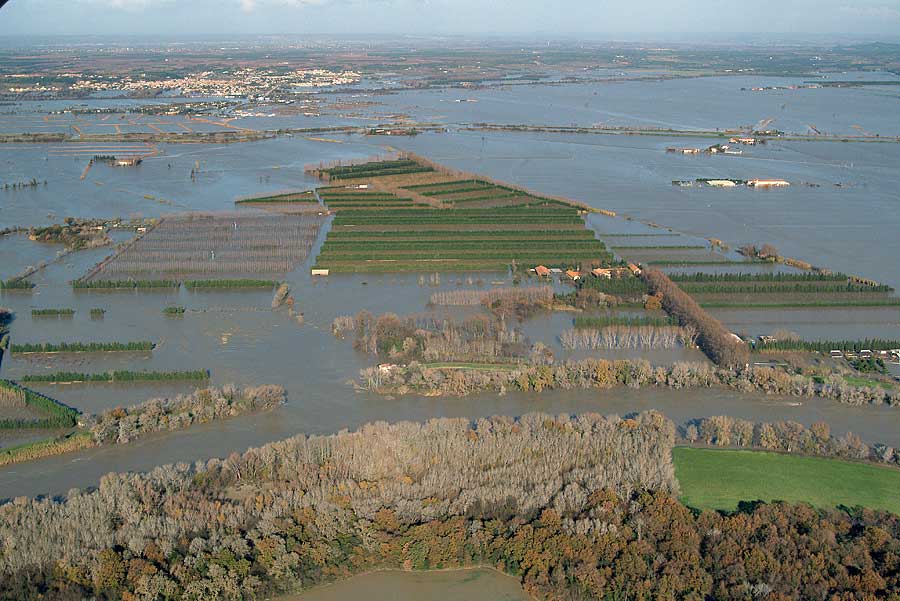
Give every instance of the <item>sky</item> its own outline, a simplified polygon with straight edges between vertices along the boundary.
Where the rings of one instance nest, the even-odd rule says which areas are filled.
[[[742,33],[811,34],[822,36],[900,37],[900,0],[11,0],[0,11],[0,35],[133,34],[156,35],[213,34],[403,34],[407,35],[468,34],[583,34],[608,39],[626,38],[638,34]]]

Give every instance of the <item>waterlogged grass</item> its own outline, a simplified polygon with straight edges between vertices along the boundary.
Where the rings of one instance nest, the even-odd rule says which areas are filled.
[[[895,386],[888,382],[855,376],[844,376],[844,380],[849,384],[853,386],[862,387],[874,388],[878,387],[886,389],[891,389]]]
[[[819,507],[860,506],[900,513],[900,470],[868,464],[831,459],[790,455],[758,451],[739,451],[678,447],[672,450],[676,473],[681,487],[683,504],[700,509],[735,510],[740,501],[768,501],[804,502]]]

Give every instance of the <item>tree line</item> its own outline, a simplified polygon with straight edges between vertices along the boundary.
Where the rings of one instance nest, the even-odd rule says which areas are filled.
[[[590,358],[578,361],[529,363],[523,361],[513,369],[448,370],[430,367],[415,361],[386,370],[367,368],[360,371],[361,385],[367,389],[393,394],[465,395],[483,391],[500,392],[511,390],[531,391],[606,388],[617,386],[672,388],[676,389],[722,387],[741,392],[756,392],[783,396],[828,398],[851,405],[873,404],[877,405],[900,406],[900,389],[853,385],[837,374],[818,378],[788,373],[781,369],[759,366],[732,368],[715,367],[705,363],[678,362],[668,366],[653,366],[644,359],[612,360]]]
[[[749,363],[749,353],[748,346],[716,319],[699,306],[693,298],[682,290],[664,273],[657,269],[646,269],[640,274],[654,295],[660,296],[663,309],[670,315],[678,319],[682,326],[691,326],[697,331],[697,344],[713,362],[724,367],[739,367]]]
[[[681,439],[689,443],[723,447],[754,448],[773,451],[855,460],[865,460],[888,464],[900,464],[900,452],[892,446],[880,443],[867,445],[855,434],[848,432],[842,436],[833,435],[828,424],[820,420],[808,427],[795,421],[755,422],[727,416],[713,416],[692,421],[682,427],[679,432]]]
[[[780,272],[772,273],[718,273],[697,272],[693,273],[686,273],[670,274],[670,279],[675,282],[682,283],[716,283],[739,282],[782,283],[837,282],[846,282],[850,280],[850,276],[842,273],[825,273],[821,272],[799,273]]]
[[[155,343],[148,341],[133,341],[125,343],[117,342],[89,342],[31,343],[11,344],[10,349],[12,353],[43,353],[86,352],[121,352],[152,351],[155,347]]]
[[[116,370],[111,372],[97,373],[63,372],[40,374],[29,374],[21,377],[20,382],[67,383],[90,382],[117,382],[205,380],[210,378],[210,370],[174,371],[140,371]]]
[[[760,352],[781,351],[803,351],[827,353],[834,349],[844,352],[854,352],[858,353],[863,350],[885,350],[900,349],[900,340],[880,339],[849,340],[833,341],[827,340],[817,341],[801,340],[797,338],[784,338],[773,341],[759,341],[754,344],[753,349]]]
[[[272,409],[284,403],[286,397],[283,387],[269,385],[240,389],[230,386],[199,389],[190,394],[162,399],[152,399],[132,407],[111,409],[85,420],[95,443],[99,445],[110,444],[123,444],[145,435],[159,431],[184,429],[193,425],[245,413]]]

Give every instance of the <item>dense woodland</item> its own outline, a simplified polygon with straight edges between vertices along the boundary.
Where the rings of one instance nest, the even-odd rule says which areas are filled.
[[[527,415],[519,419],[434,420],[424,424],[371,424],[356,432],[323,437],[296,437],[222,460],[162,467],[147,474],[109,474],[94,492],[71,491],[66,501],[19,499],[0,507],[0,591],[2,598],[98,599],[246,599],[309,586],[378,567],[425,569],[489,564],[518,577],[528,592],[546,599],[693,599],[752,600],[897,598],[900,588],[900,518],[886,512],[819,510],[803,505],[747,503],[735,515],[693,511],[678,503],[671,456],[675,425],[653,412],[623,420],[615,417]]]

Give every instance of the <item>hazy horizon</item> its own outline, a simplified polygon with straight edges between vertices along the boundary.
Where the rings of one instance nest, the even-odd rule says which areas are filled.
[[[96,35],[107,36],[140,35],[185,36],[244,34],[263,35],[369,35],[422,36],[445,35],[554,36],[631,41],[641,38],[670,39],[702,43],[710,37],[723,42],[732,36],[741,39],[803,39],[817,42],[874,39],[900,39],[900,0],[828,0],[785,3],[766,0],[755,3],[723,5],[713,0],[694,0],[679,4],[654,0],[591,2],[587,0],[574,0],[554,6],[537,0],[503,0],[487,3],[470,0],[378,0],[369,2],[349,0],[227,0],[223,2],[171,0],[12,0],[0,10],[0,36]],[[691,40],[692,34],[704,38]]]

